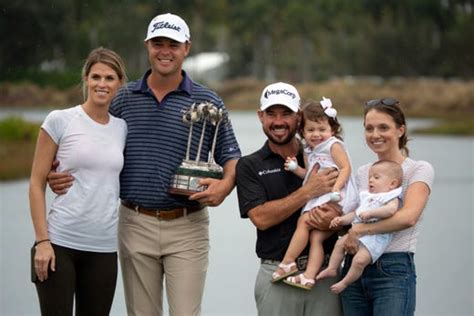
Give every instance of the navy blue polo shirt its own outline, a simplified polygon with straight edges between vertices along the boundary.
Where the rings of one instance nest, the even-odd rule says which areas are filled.
[[[242,157],[237,163],[236,172],[237,189],[241,218],[248,218],[248,212],[252,209],[268,201],[277,200],[287,196],[301,187],[303,180],[291,172],[284,170],[284,164],[285,160],[279,155],[272,152],[267,141],[261,149],[247,156]],[[292,215],[282,222],[265,230],[257,229],[257,233],[256,252],[258,257],[264,259],[282,260],[296,229],[298,219],[301,214],[301,209],[297,209]],[[325,242],[325,252],[330,253],[337,238],[336,234]],[[297,157],[299,166],[304,166],[303,152],[301,150]],[[307,254],[307,248],[303,254]]]
[[[124,165],[120,178],[120,198],[143,207],[162,209],[197,205],[196,201],[189,201],[186,196],[172,195],[167,192],[173,175],[185,157],[190,126],[182,121],[182,116],[190,107],[194,103],[210,102],[227,112],[221,98],[214,92],[206,87],[194,82],[183,72],[183,79],[178,88],[165,96],[161,102],[156,99],[147,83],[147,78],[152,71],[148,70],[141,79],[128,83],[126,87],[122,88],[114,99],[110,108],[111,114],[126,120],[128,127],[128,132],[124,156]],[[226,124],[220,124],[214,158],[217,163],[222,166],[229,160],[239,158],[241,153],[230,122]],[[215,128],[212,124],[207,124],[201,152],[201,160],[207,161],[212,144]],[[203,122],[194,124],[192,145],[189,158],[194,159],[197,153],[197,149],[201,134]]]

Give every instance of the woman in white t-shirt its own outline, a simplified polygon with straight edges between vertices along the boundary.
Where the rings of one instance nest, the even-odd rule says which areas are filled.
[[[42,315],[73,315],[73,304],[76,310],[76,315],[109,315],[116,286],[117,272],[117,206],[119,191],[119,175],[123,166],[123,153],[127,132],[127,126],[124,120],[113,117],[107,112],[112,100],[118,90],[126,81],[125,67],[121,57],[111,50],[100,47],[90,53],[83,67],[82,75],[85,103],[63,110],[55,110],[48,114],[40,129],[31,173],[29,194],[31,215],[35,232],[34,275]],[[75,185],[64,194],[56,197],[47,212],[45,197],[45,191],[48,173],[55,157],[60,163],[57,169],[70,172],[75,180]]]
[[[358,240],[361,236],[386,233],[393,233],[393,237],[387,248],[379,259],[374,263],[366,267],[360,279],[348,286],[341,294],[344,315],[414,315],[416,299],[416,275],[414,257],[420,222],[431,191],[434,175],[433,167],[427,161],[417,161],[408,157],[407,140],[407,130],[405,118],[398,101],[392,98],[386,98],[368,101],[365,110],[364,119],[365,137],[367,145],[377,156],[377,160],[387,160],[396,162],[402,166],[403,172],[402,195],[401,208],[392,216],[374,223],[363,223],[353,225],[349,231],[345,245],[345,249],[350,253],[355,253],[360,245]],[[356,180],[360,191],[367,190],[368,186],[368,172],[370,163],[359,168]],[[352,255],[347,255],[342,275],[345,275],[351,265]]]

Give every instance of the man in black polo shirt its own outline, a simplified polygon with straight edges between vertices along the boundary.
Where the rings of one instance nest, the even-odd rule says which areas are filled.
[[[300,178],[291,172],[283,170],[286,157],[297,157],[299,165],[304,166],[302,146],[295,136],[300,120],[299,110],[300,98],[298,92],[292,85],[279,82],[268,86],[262,91],[261,105],[258,115],[265,133],[268,139],[260,150],[241,158],[238,162],[236,169],[237,190],[241,217],[250,219],[257,229],[256,253],[261,260],[261,266],[257,276],[255,287],[255,298],[259,315],[342,315],[338,296],[330,292],[329,286],[337,281],[333,278],[317,282],[311,291],[304,291],[287,285],[282,282],[272,283],[272,274],[282,259],[293,235],[302,208],[308,200],[330,191],[337,177],[337,172],[333,170],[314,170],[304,185]],[[327,227],[335,209],[326,207],[312,210],[312,225],[316,228]],[[325,253],[329,255],[337,237],[336,234],[325,242]],[[305,262],[303,256],[299,261],[301,270]]]

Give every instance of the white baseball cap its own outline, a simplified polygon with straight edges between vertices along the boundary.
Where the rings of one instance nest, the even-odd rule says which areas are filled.
[[[268,108],[273,105],[282,105],[287,107],[294,112],[298,112],[300,105],[300,97],[298,92],[295,87],[289,84],[281,82],[277,82],[269,85],[265,87],[262,93],[260,101],[260,110],[264,111]]]
[[[190,32],[188,27],[185,21],[180,17],[171,13],[167,13],[156,16],[149,24],[148,29],[147,36],[144,41],[147,41],[152,38],[159,37],[164,37],[172,39],[179,42],[183,43],[190,40]]]

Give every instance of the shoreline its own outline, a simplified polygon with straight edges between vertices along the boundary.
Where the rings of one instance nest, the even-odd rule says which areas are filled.
[[[386,79],[378,77],[348,77],[337,77],[326,81],[298,83],[294,84],[300,93],[303,103],[308,99],[319,100],[324,96],[331,99],[334,105],[338,111],[339,115],[354,115],[361,114],[366,101],[374,98],[393,97],[399,100],[404,109],[406,115],[410,117],[422,117],[439,118],[465,116],[474,116],[474,80],[451,80],[439,78],[401,78],[397,77]],[[76,85],[66,89],[61,89],[51,86],[42,87],[34,83],[28,82],[1,82],[0,89],[0,107],[19,108],[63,108],[82,103],[83,99],[80,87]],[[267,82],[250,78],[239,78],[230,80],[226,80],[210,88],[216,91],[223,100],[228,110],[255,110],[259,102],[262,89],[266,86]]]
[[[323,96],[331,98],[340,116],[362,117],[365,101],[370,99],[394,96],[400,101],[407,118],[425,118],[434,119],[434,125],[411,129],[408,134],[441,135],[467,137],[474,137],[474,80],[453,80],[430,78],[400,78],[382,79],[378,77],[341,77],[322,82],[312,82],[295,85],[304,100],[312,99],[319,100]],[[65,90],[61,90],[53,87],[43,87],[30,83],[19,83],[3,82],[0,86],[0,109],[9,109],[35,111],[50,110],[68,107],[82,103],[82,95],[78,85]],[[0,169],[0,181],[17,179],[29,175],[35,145],[37,137],[12,139],[5,138],[2,131],[2,122],[6,119],[0,119],[0,158],[4,167]],[[256,111],[258,107],[261,91],[267,83],[250,78],[241,78],[222,82],[219,86],[213,87],[222,98],[229,111]],[[18,123],[12,130],[23,132],[28,124]],[[39,130],[39,125],[35,128]]]

